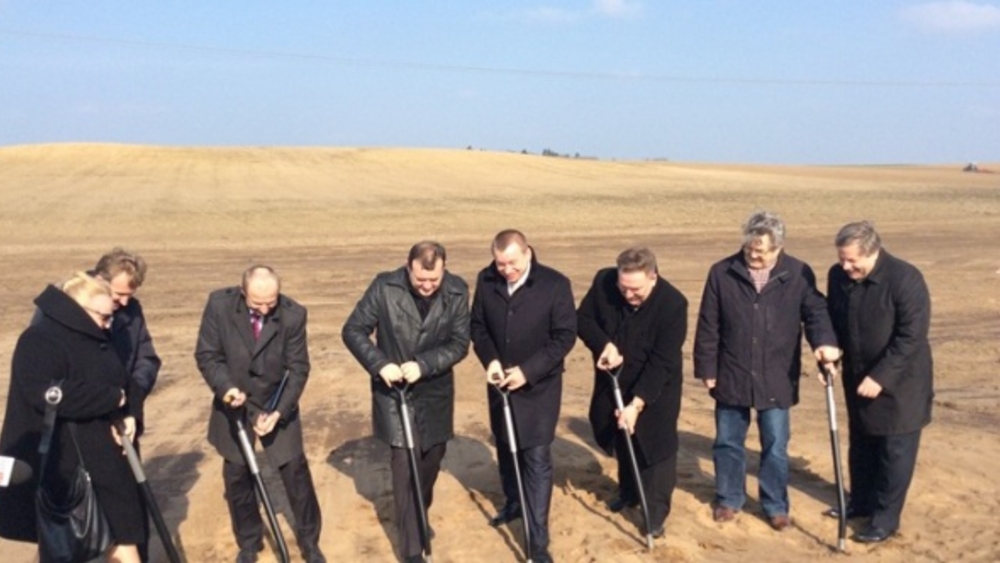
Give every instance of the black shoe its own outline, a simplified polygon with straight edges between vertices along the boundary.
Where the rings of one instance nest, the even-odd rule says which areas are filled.
[[[546,548],[536,548],[532,550],[532,555],[531,559],[532,563],[553,563],[553,559]]]
[[[423,563],[426,561],[421,553],[417,555],[408,556],[403,559],[403,563]]]
[[[238,554],[236,559],[236,563],[256,563],[258,559],[257,556],[257,550],[254,548],[245,548],[240,550]]]
[[[490,519],[489,524],[493,527],[498,527],[509,522],[521,518],[521,505],[517,502],[509,502],[503,506],[503,507],[495,516]]]
[[[627,508],[632,508],[638,506],[638,501],[627,497],[620,496],[610,501],[606,505],[610,512],[617,513]]]
[[[661,524],[658,528],[654,528],[651,533],[652,537],[655,539],[659,539],[665,537],[665,525]]]
[[[846,515],[848,520],[860,518],[867,518],[873,515],[869,512],[865,512],[857,509],[851,506],[847,507]],[[840,514],[839,507],[834,506],[823,512],[823,515],[833,518],[839,518]]]
[[[854,536],[854,540],[864,543],[881,543],[893,536],[895,532],[887,530],[877,526],[868,526],[866,529]]]
[[[305,563],[326,563],[326,558],[318,547],[314,547],[303,551],[303,556]]]

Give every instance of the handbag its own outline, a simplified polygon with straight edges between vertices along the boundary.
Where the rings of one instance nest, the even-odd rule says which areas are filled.
[[[39,485],[36,494],[36,522],[40,563],[71,563],[91,560],[101,556],[113,542],[110,527],[97,499],[89,472],[85,468],[76,436],[76,423],[66,422],[79,462],[64,498],[58,498],[45,488],[43,479],[55,424],[57,404],[61,398],[61,391],[53,393],[51,388],[46,394],[47,403],[43,436],[38,450],[41,455]],[[49,397],[58,396],[54,403]]]

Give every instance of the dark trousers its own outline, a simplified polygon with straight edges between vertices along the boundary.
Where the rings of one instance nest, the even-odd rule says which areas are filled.
[[[400,554],[405,558],[420,555],[423,550],[417,499],[413,486],[408,449],[392,447],[391,452],[391,461],[392,481]],[[447,443],[442,443],[431,446],[427,451],[421,451],[419,433],[414,432],[414,448],[425,508],[428,512],[433,499],[433,488],[439,474],[441,463],[446,451]]]
[[[651,465],[647,464],[640,448],[633,440],[641,479],[649,510],[651,532],[657,530],[663,525],[671,510],[672,494],[676,484],[677,476],[676,470],[677,458],[676,453]],[[623,432],[618,433],[615,443],[615,454],[618,464],[619,493],[622,498],[639,502],[639,496]]]
[[[853,425],[850,430],[849,447],[849,467],[851,490],[851,507],[858,512],[872,514],[871,524],[892,532],[898,530],[907,492],[912,480],[921,434],[920,430],[904,434],[884,436],[869,435]]]
[[[553,483],[553,469],[550,446],[546,445],[519,450],[518,459],[522,474],[531,540],[532,551],[547,549],[549,542],[548,519]],[[519,502],[517,481],[512,454],[505,443],[498,441],[498,458],[501,481],[507,503]]]
[[[298,457],[279,467],[278,471],[284,485],[294,519],[296,539],[303,554],[318,548],[322,520],[318,501],[305,455],[301,453]],[[223,476],[225,487],[225,494],[229,507],[233,531],[240,549],[256,549],[262,545],[263,531],[263,523],[255,494],[254,480],[248,466],[225,461],[223,467]]]

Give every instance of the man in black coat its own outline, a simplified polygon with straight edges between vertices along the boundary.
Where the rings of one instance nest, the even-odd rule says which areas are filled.
[[[199,370],[214,394],[209,424],[208,440],[224,458],[223,475],[233,529],[239,549],[238,563],[254,562],[263,546],[263,526],[255,495],[253,478],[239,447],[233,417],[245,415],[266,451],[270,462],[277,467],[285,487],[294,517],[296,538],[306,563],[326,562],[319,548],[321,513],[304,451],[298,402],[306,383],[310,368],[306,332],[307,313],[305,308],[280,292],[280,280],[272,268],[265,266],[253,266],[244,273],[241,286],[217,290],[210,295],[202,317],[195,354]]]
[[[94,274],[108,282],[115,305],[115,311],[110,330],[110,337],[126,370],[142,391],[144,397],[150,393],[156,381],[161,365],[161,361],[154,348],[141,305],[134,295],[144,282],[147,271],[147,264],[141,256],[128,252],[121,248],[116,248],[100,258],[94,269]],[[137,433],[141,435],[143,428],[143,421],[139,419]]]
[[[831,267],[828,278],[829,311],[844,354],[842,378],[849,420],[849,467],[851,490],[848,517],[871,517],[868,527],[855,536],[857,540],[868,543],[882,542],[896,533],[915,466],[922,428],[930,423],[933,398],[933,365],[928,335],[930,320],[930,300],[927,285],[918,269],[883,250],[879,235],[869,221],[846,224],[835,238],[839,263]]]
[[[790,408],[797,403],[801,370],[801,344],[803,329],[818,361],[829,363],[839,359],[839,351],[823,297],[816,288],[815,276],[808,265],[783,252],[786,224],[776,215],[765,210],[753,213],[743,227],[744,243],[742,250],[712,266],[703,292],[694,347],[695,376],[703,381],[715,400],[716,436],[713,449],[717,491],[713,509],[713,519],[718,522],[731,521],[741,509],[746,499],[745,486],[746,463],[745,444],[751,409],[756,410],[761,444],[761,458],[758,478],[760,502],[764,513],[775,530],[782,531],[791,524],[788,491],[788,444],[790,437]]]
[[[619,428],[627,428],[633,439],[643,489],[649,505],[651,534],[658,537],[663,535],[665,521],[670,512],[672,492],[676,483],[677,425],[681,402],[683,357],[681,349],[686,336],[687,320],[687,300],[678,290],[659,275],[655,255],[648,248],[632,248],[621,253],[617,259],[617,267],[599,271],[578,310],[578,335],[591,351],[595,362],[595,381],[589,416],[596,441],[609,454],[614,453],[618,462],[619,497],[608,504],[613,513],[638,503],[639,495],[632,471],[624,436]],[[610,372],[617,372],[625,406],[622,412],[617,412]]]
[[[491,429],[497,446],[500,475],[506,500],[505,505],[491,521],[491,525],[498,526],[520,517],[520,506],[513,458],[506,435],[501,394],[489,386],[495,385],[508,391],[517,429],[518,460],[524,471],[524,483],[533,556],[536,563],[552,561],[548,551],[548,516],[553,480],[553,469],[550,450],[560,409],[564,359],[576,341],[576,315],[570,281],[560,273],[537,262],[525,236],[517,230],[506,230],[497,234],[492,243],[493,263],[479,273],[472,306],[471,331],[474,351],[486,370]]]
[[[342,335],[345,345],[369,374],[371,381],[374,435],[391,447],[391,464],[394,500],[401,555],[409,563],[423,561],[417,506],[395,385],[405,385],[422,494],[427,510],[432,502],[433,490],[448,441],[453,437],[454,389],[453,367],[469,353],[469,296],[466,282],[446,270],[446,250],[437,242],[425,241],[412,246],[405,266],[393,271],[380,273],[372,282],[344,325]],[[370,338],[374,332],[377,338],[374,344]]]

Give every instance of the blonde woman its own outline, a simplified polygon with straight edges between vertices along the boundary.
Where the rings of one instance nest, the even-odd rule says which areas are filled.
[[[38,542],[33,513],[40,459],[37,451],[43,427],[44,391],[58,381],[63,393],[45,473],[45,488],[57,495],[65,491],[82,455],[82,461],[90,473],[98,501],[108,520],[114,540],[106,557],[114,563],[136,563],[140,561],[136,545],[145,539],[143,525],[145,518],[137,486],[121,450],[120,437],[114,429],[115,422],[124,422],[127,440],[134,435],[140,390],[131,383],[109,339],[107,331],[114,309],[110,288],[104,281],[80,272],[58,286],[48,286],[34,301],[41,315],[21,334],[14,351],[4,427],[0,436],[0,454],[27,461],[34,470],[34,477],[25,484],[0,490],[0,536],[15,540]],[[70,434],[69,422],[74,423],[79,455]]]

